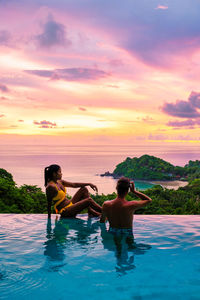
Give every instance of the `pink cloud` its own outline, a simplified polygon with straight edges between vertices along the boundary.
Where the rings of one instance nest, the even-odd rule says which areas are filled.
[[[142,121],[146,122],[149,123],[147,122],[152,122],[153,120],[154,119],[149,116],[144,117],[146,118],[142,118]]]
[[[79,107],[79,110],[83,111],[87,111],[85,108],[81,107]]]
[[[154,9],[159,9],[164,10],[168,9],[168,6],[163,5],[159,5]]]
[[[119,88],[119,86],[115,85],[107,85],[107,87],[115,88]]]
[[[4,114],[0,114],[0,118],[5,117],[5,115]]]
[[[113,67],[119,67],[124,65],[123,61],[120,59],[113,59],[109,61],[109,65]]]

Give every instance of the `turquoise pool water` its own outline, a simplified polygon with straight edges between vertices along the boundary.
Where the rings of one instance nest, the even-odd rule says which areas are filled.
[[[32,215],[0,214],[0,299],[55,299],[97,299],[101,300],[112,299],[132,300],[149,299],[200,299],[200,216],[135,216],[134,223],[135,247],[128,247],[124,240],[120,246],[116,247],[111,235],[106,232],[96,219],[88,220],[86,216],[81,216],[77,219],[59,220],[55,223],[55,215],[52,216],[52,221],[48,223],[46,215]]]

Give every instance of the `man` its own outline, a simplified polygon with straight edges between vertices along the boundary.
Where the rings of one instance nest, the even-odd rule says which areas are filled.
[[[134,182],[129,180],[128,178],[123,177],[118,180],[116,190],[117,188],[117,198],[113,200],[109,201],[105,201],[102,208],[102,214],[100,222],[104,223],[107,218],[110,226],[109,232],[116,236],[120,236],[124,235],[127,237],[133,237],[132,229],[133,225],[133,215],[136,210],[141,208],[145,206],[153,200],[143,193],[142,193],[135,190]],[[125,198],[129,190],[141,199],[140,201],[127,201]]]

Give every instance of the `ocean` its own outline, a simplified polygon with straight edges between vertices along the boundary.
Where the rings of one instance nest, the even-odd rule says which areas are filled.
[[[90,182],[98,186],[99,194],[107,194],[115,191],[116,181],[112,178],[98,176],[107,171],[112,172],[117,164],[123,161],[128,157],[139,157],[145,154],[153,155],[163,159],[175,165],[183,166],[190,160],[196,160],[200,158],[200,150],[199,144],[190,144],[186,145],[180,144],[175,145],[170,143],[166,145],[159,145],[155,143],[147,146],[141,145],[125,145],[121,146],[105,145],[76,146],[64,145],[57,145],[53,146],[45,145],[0,145],[0,167],[5,169],[12,174],[17,185],[29,184],[30,185],[36,185],[44,190],[44,168],[49,165],[55,163],[61,166],[63,175],[63,179],[73,182]],[[150,187],[149,183],[141,182],[136,182],[137,189],[144,189]],[[68,189],[68,194],[73,195],[76,189]]]

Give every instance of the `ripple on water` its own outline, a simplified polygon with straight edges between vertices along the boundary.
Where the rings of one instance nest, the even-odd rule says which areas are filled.
[[[12,296],[14,300],[15,295],[17,298],[25,296],[31,293],[33,290],[42,288],[43,287],[47,288],[49,284],[45,272],[40,272],[40,276],[39,277],[37,271],[39,270],[28,267],[21,268],[13,264],[11,265],[1,265],[0,274],[0,289],[1,299],[9,299],[10,292],[12,291]]]
[[[112,241],[103,236],[98,222],[94,220],[90,222],[85,219],[61,221],[56,223],[54,221],[55,216],[52,216],[51,230],[48,226],[46,216],[40,215],[9,215],[0,217],[0,258],[3,263],[0,268],[0,294],[2,299],[25,299],[33,292],[35,300],[37,295],[44,299],[63,299],[72,297],[80,298],[82,294],[87,298],[97,296],[97,299],[106,299],[112,293],[114,299],[140,299],[152,299],[149,295],[162,295],[162,288],[167,290],[167,295],[175,295],[175,289],[179,291],[185,286],[192,290],[193,294],[199,290],[199,260],[200,234],[199,217],[155,216],[135,216],[134,224],[135,248],[126,250],[119,255]],[[151,277],[150,285],[141,286],[141,282],[148,282]],[[122,284],[121,276],[126,276]]]

